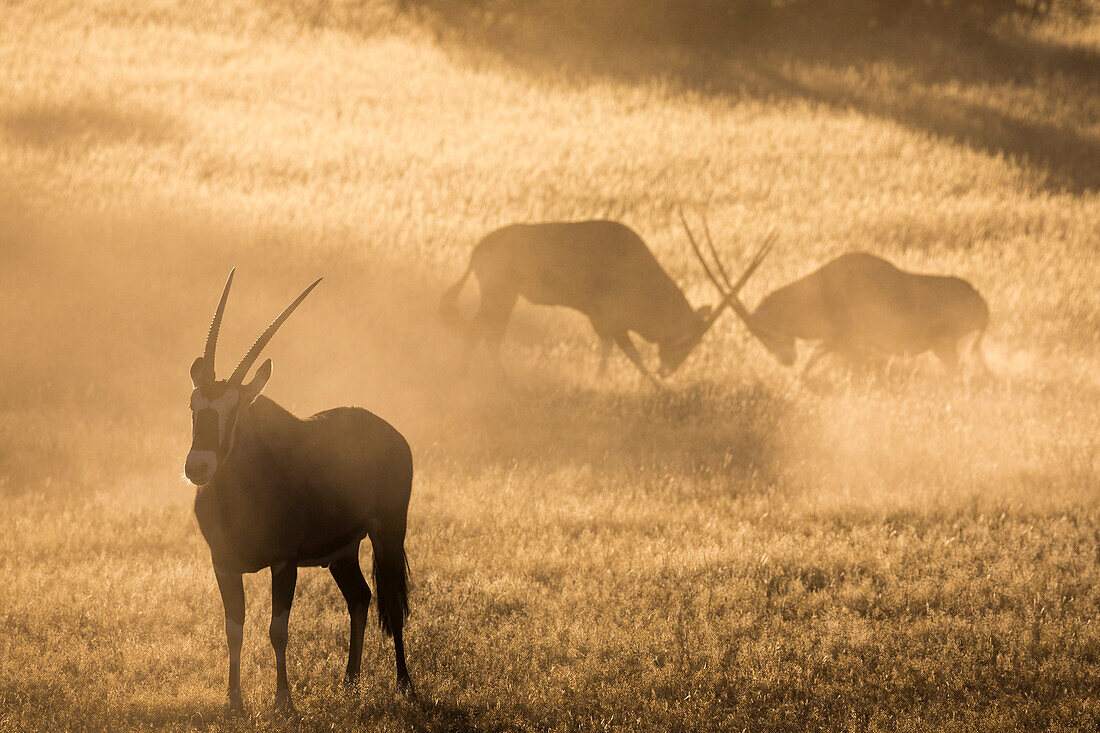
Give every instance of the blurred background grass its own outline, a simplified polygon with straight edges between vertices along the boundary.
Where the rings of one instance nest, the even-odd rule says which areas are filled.
[[[0,293],[0,572],[8,590],[0,604],[0,728],[280,728],[267,707],[273,677],[264,628],[266,577],[250,577],[245,683],[255,720],[221,721],[224,663],[219,602],[180,473],[188,443],[187,376],[229,266],[240,268],[219,351],[227,365],[298,290],[320,274],[326,281],[273,341],[270,396],[303,415],[337,404],[360,404],[386,417],[409,437],[418,463],[408,542],[415,583],[408,645],[422,704],[393,700],[388,653],[374,636],[361,693],[346,698],[337,691],[347,617],[328,574],[303,571],[292,626],[291,675],[306,729],[726,728],[1077,729],[1097,718],[1098,436],[1100,41],[1094,3],[1055,3],[1035,18],[998,3],[832,3],[312,2],[50,2],[14,3],[0,17]],[[585,320],[572,312],[520,307],[505,346],[513,390],[478,376],[456,380],[457,339],[436,321],[437,295],[459,275],[477,238],[505,222],[610,216],[635,227],[695,304],[713,300],[671,209],[706,210],[726,261],[734,266],[769,229],[780,231],[778,248],[746,289],[747,302],[848,250],[870,250],[908,268],[966,276],[991,302],[991,385],[943,383],[932,359],[892,365],[882,378],[863,384],[837,368],[813,391],[782,372],[732,318],[718,325],[664,393],[653,393],[620,357],[606,382],[595,384],[596,344]]]

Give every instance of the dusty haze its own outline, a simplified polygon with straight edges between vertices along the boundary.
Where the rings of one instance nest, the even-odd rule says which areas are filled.
[[[393,697],[390,653],[371,626],[360,691],[347,696],[337,687],[346,648],[344,603],[326,571],[302,571],[290,626],[290,676],[304,729],[866,729],[1078,728],[1100,716],[1100,576],[1100,194],[1100,28],[1088,2],[1040,23],[962,30],[885,26],[842,47],[778,36],[760,45],[631,36],[615,49],[600,33],[571,42],[519,12],[466,28],[453,3],[167,2],[137,10],[126,1],[17,3],[0,14],[0,482],[0,730],[282,727],[268,705],[275,678],[266,633],[268,574],[249,575],[243,682],[253,720],[220,718],[225,679],[221,606],[181,469],[190,439],[188,366],[199,353],[227,271],[238,268],[217,354],[224,374],[268,322],[313,278],[325,278],[267,347],[275,369],[265,394],[302,416],[336,405],[360,404],[387,419],[407,436],[417,461],[407,545],[414,581],[406,641],[419,703]],[[994,379],[944,381],[932,356],[892,363],[867,379],[834,362],[809,385],[780,367],[729,313],[660,393],[644,383],[620,353],[596,384],[597,339],[579,314],[520,305],[504,346],[511,389],[498,387],[481,352],[468,379],[456,375],[461,341],[438,321],[438,295],[461,274],[479,237],[508,222],[615,217],[639,233],[695,306],[716,300],[673,213],[675,204],[707,215],[724,260],[735,270],[773,228],[778,246],[742,293],[746,305],[847,250],[868,250],[910,270],[964,276],[992,306],[986,353]],[[468,286],[461,308],[472,314],[478,289]]]

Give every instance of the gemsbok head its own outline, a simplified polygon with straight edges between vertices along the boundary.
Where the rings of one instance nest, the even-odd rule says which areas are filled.
[[[245,384],[244,379],[268,342],[281,325],[321,280],[315,281],[268,326],[237,365],[228,379],[220,380],[215,377],[215,354],[222,317],[234,275],[231,270],[209,329],[203,355],[195,359],[191,366],[190,373],[194,389],[190,399],[193,422],[192,444],[185,463],[185,475],[195,486],[204,486],[209,482],[233,450],[238,418],[242,410],[247,411],[272,375],[272,361],[266,360],[249,383]]]
[[[240,684],[240,662],[245,606],[242,575],[270,567],[272,580],[272,612],[269,636],[277,659],[276,704],[291,707],[286,661],[289,616],[299,566],[328,566],[346,601],[352,625],[345,681],[353,684],[359,677],[365,624],[371,592],[359,566],[359,545],[366,536],[372,541],[380,626],[394,641],[398,686],[412,692],[403,649],[402,626],[408,611],[404,540],[412,477],[412,454],[402,435],[380,418],[358,407],[340,407],[301,420],[260,394],[273,373],[271,360],[266,360],[248,382],[247,374],[279,327],[321,280],[314,282],[265,329],[227,379],[218,380],[214,370],[218,335],[234,272],[230,273],[211,323],[203,354],[191,366],[192,445],[184,465],[187,478],[198,487],[194,507],[199,526],[209,548],[224,608],[229,660],[228,700],[231,711],[243,708]]]

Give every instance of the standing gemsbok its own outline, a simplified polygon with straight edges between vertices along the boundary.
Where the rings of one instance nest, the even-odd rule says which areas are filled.
[[[464,365],[468,363],[476,346],[484,338],[501,374],[500,346],[513,308],[521,295],[533,304],[566,306],[587,315],[602,344],[598,374],[603,375],[613,342],[646,378],[659,384],[647,370],[628,333],[632,331],[658,345],[661,377],[671,376],[693,350],[759,263],[756,259],[718,305],[693,308],[638,235],[622,223],[604,220],[509,225],[491,232],[476,245],[465,273],[442,296],[440,311],[445,322],[466,334]],[[463,322],[455,303],[471,273],[476,274],[480,288],[480,307],[472,321]]]
[[[796,361],[796,339],[816,342],[800,373],[804,376],[824,356],[834,351],[856,359],[872,354],[915,355],[931,350],[949,373],[955,373],[966,337],[974,336],[969,345],[982,371],[988,371],[981,353],[981,341],[988,324],[989,312],[985,299],[966,281],[956,277],[920,274],[903,271],[882,258],[866,253],[850,253],[838,257],[812,273],[765,296],[755,311],[749,312],[732,292],[729,304],[749,329],[783,365],[790,366]],[[704,230],[718,276],[703,264],[716,288],[733,288],[715,252],[713,241],[704,221]],[[699,259],[703,260],[701,250],[688,229],[688,235]]]
[[[265,360],[249,383],[243,380],[270,338],[319,281],[313,283],[265,329],[227,380],[215,379],[214,360],[219,329],[233,277],[231,271],[209,330],[204,352],[191,366],[193,442],[184,467],[187,478],[197,487],[194,509],[202,534],[208,544],[225,611],[225,628],[229,654],[229,708],[241,709],[240,664],[245,604],[242,575],[271,567],[272,609],[269,633],[277,664],[276,705],[291,707],[286,668],[287,629],[299,566],[327,566],[346,600],[351,621],[346,681],[353,684],[359,676],[365,625],[371,593],[359,566],[359,546],[364,537],[371,538],[380,627],[394,639],[398,687],[412,692],[403,649],[402,626],[408,612],[404,540],[413,469],[409,446],[394,427],[362,408],[340,406],[301,420],[260,393],[271,375],[271,359]]]

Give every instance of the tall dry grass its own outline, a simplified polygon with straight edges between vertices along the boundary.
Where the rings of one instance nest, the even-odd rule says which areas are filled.
[[[389,655],[378,638],[368,644],[362,690],[348,697],[337,689],[347,623],[335,586],[323,571],[303,572],[291,625],[291,672],[304,728],[445,729],[649,728],[1076,729],[1096,719],[1098,508],[1098,252],[1096,32],[1094,26],[1044,27],[1005,41],[888,33],[838,47],[789,42],[755,53],[637,45],[618,55],[580,44],[435,34],[386,4],[363,4],[355,25],[305,24],[291,5],[236,3],[25,2],[0,15],[0,331],[7,337],[0,363],[0,624],[0,729],[273,728],[270,654],[264,637],[266,578],[250,576],[244,688],[255,719],[221,719],[224,664],[219,602],[180,473],[187,446],[187,367],[198,352],[226,270],[240,268],[219,348],[226,364],[306,282],[326,279],[269,347],[276,369],[267,394],[302,415],[337,404],[359,404],[383,414],[410,438],[417,464],[408,543],[415,583],[408,639],[419,704],[393,698]],[[722,321],[665,392],[652,392],[620,358],[605,383],[594,383],[595,340],[576,313],[520,308],[505,350],[515,388],[502,391],[489,377],[456,378],[457,341],[436,321],[437,294],[460,273],[476,238],[507,221],[613,216],[636,228],[695,304],[714,298],[670,212],[679,203],[708,213],[726,259],[734,264],[772,227],[780,232],[779,247],[745,291],[748,302],[850,248],[874,251],[910,269],[955,273],[970,279],[992,304],[991,384],[942,382],[931,359],[899,363],[865,383],[835,364],[822,385],[803,385],[776,366],[733,319]]]

